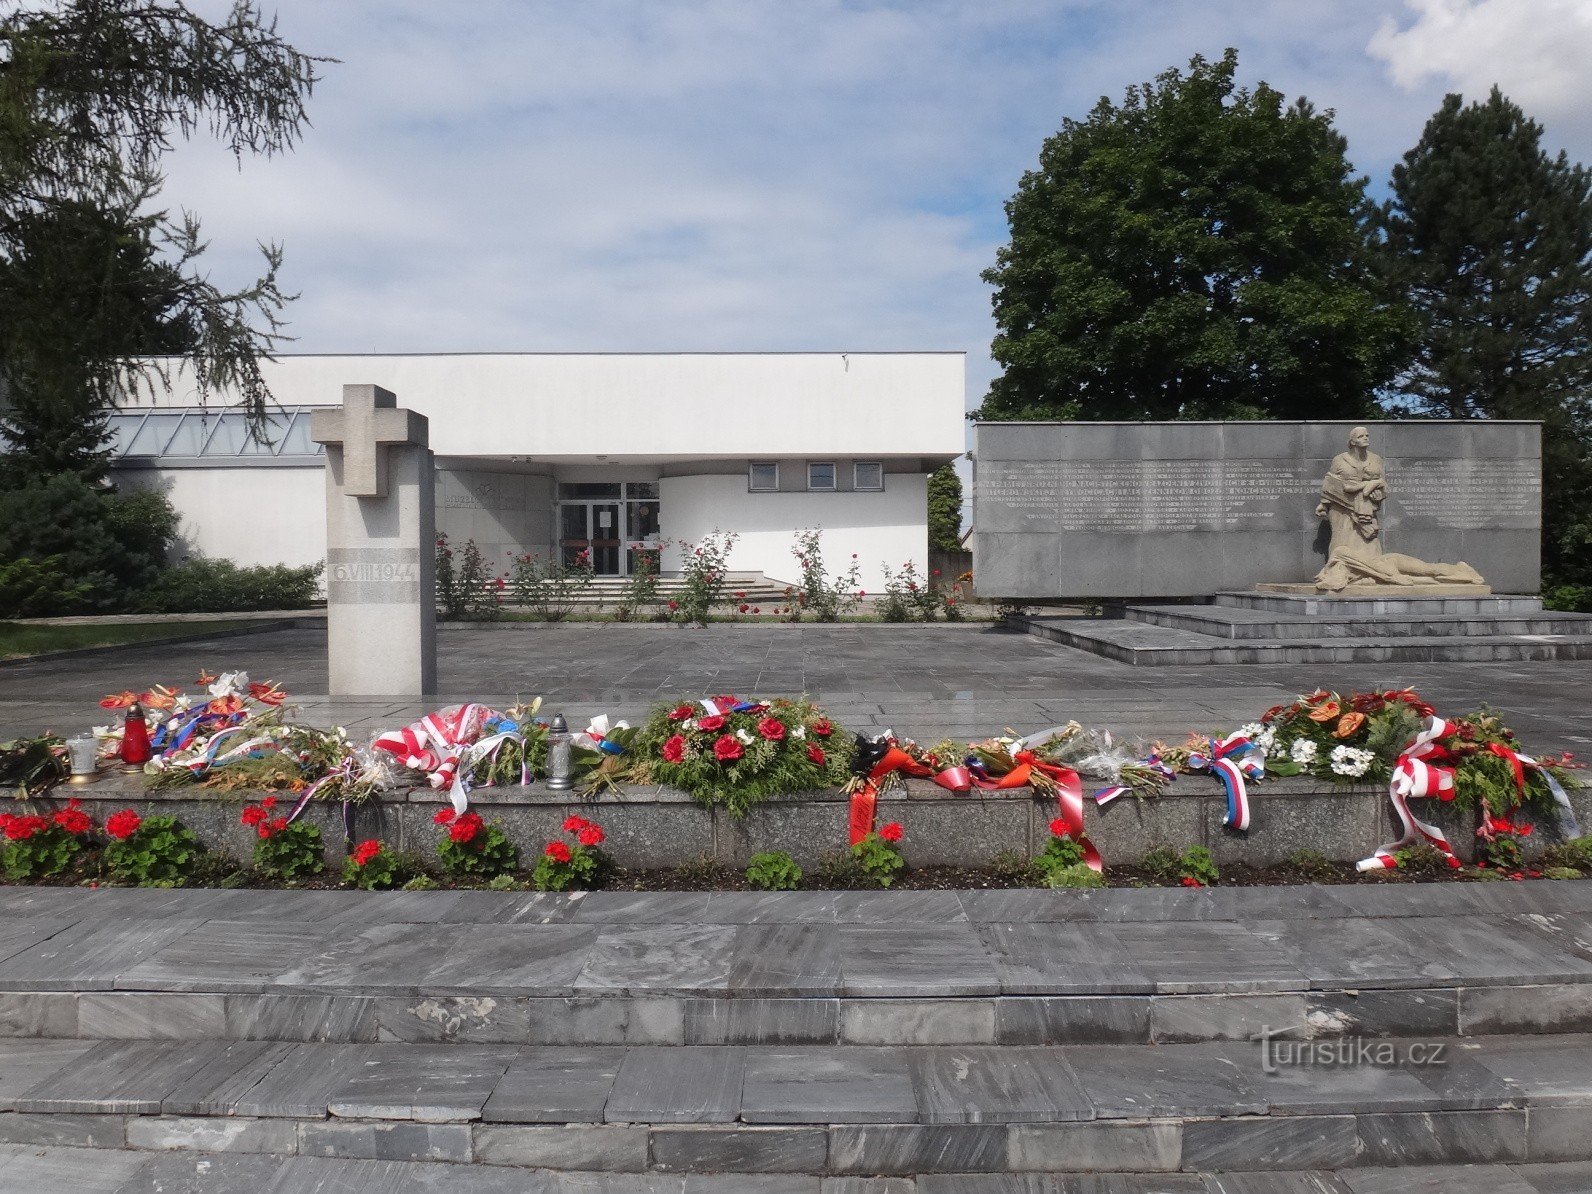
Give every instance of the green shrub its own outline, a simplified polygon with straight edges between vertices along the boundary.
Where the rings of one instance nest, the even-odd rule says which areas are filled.
[[[746,879],[753,888],[766,891],[793,890],[798,887],[804,873],[787,852],[775,850],[754,854],[746,871]]]
[[[668,603],[671,616],[686,624],[705,626],[714,607],[722,603],[728,580],[728,560],[738,536],[733,532],[725,532],[715,529],[694,544],[683,540],[678,543],[682,556],[681,582],[676,597]]]
[[[437,855],[445,871],[453,877],[475,877],[488,879],[514,870],[518,861],[518,850],[496,823],[488,824],[475,812],[467,812],[455,816],[452,808],[443,808],[434,818],[435,823],[445,827],[436,847]]]
[[[913,562],[907,560],[899,571],[893,571],[886,565],[884,569],[885,583],[883,598],[878,608],[881,619],[890,622],[922,621],[931,623],[944,608],[940,597],[926,578],[920,576]]]
[[[574,889],[588,889],[601,885],[613,868],[612,859],[598,847],[606,836],[599,825],[573,814],[563,824],[563,831],[575,839],[572,846],[560,840],[548,843],[538,861],[531,880],[533,887],[540,891],[561,891]]]
[[[356,845],[345,861],[343,871],[343,883],[366,890],[389,890],[402,880],[403,867],[399,856],[377,839],[369,839]]]
[[[1563,612],[1592,612],[1592,585],[1580,584],[1560,584],[1545,590],[1542,596],[1544,608],[1552,611]]]
[[[449,621],[470,620],[491,620],[501,616],[500,591],[507,579],[490,576],[484,559],[472,539],[459,551],[457,560],[445,534],[438,533],[436,544],[435,571],[436,598],[442,618]]]
[[[0,829],[4,833],[3,867],[7,881],[29,881],[54,877],[66,872],[86,847],[84,836],[92,826],[85,813],[63,810],[53,818],[39,815],[0,814]],[[81,823],[81,828],[75,833],[64,818],[71,816]]]
[[[509,584],[517,601],[535,619],[551,622],[563,621],[573,613],[577,602],[590,590],[594,582],[594,569],[589,551],[581,550],[570,563],[552,556],[544,561],[529,553],[519,556],[513,564]],[[625,599],[629,604],[622,606],[627,612],[620,620],[629,620],[647,585],[633,577]],[[656,572],[654,568],[650,582],[652,590],[656,592]],[[640,557],[653,553],[638,553]]]
[[[257,838],[254,846],[253,863],[256,871],[266,877],[290,881],[315,875],[324,871],[324,848],[320,828],[303,821],[298,821],[271,832],[269,836]]]
[[[0,618],[46,617],[86,607],[93,595],[91,586],[68,575],[64,569],[62,555],[55,554],[36,561],[25,558],[0,563]]]
[[[1168,884],[1178,883],[1185,886],[1208,886],[1218,882],[1220,872],[1209,850],[1202,846],[1192,846],[1180,853],[1168,846],[1158,846],[1147,852],[1140,865],[1157,883]]]
[[[0,488],[0,559],[13,563],[27,560],[64,578],[54,582],[34,571],[13,574],[9,581],[21,593],[40,597],[39,585],[55,588],[59,602],[46,613],[121,612],[133,609],[136,597],[156,581],[179,522],[175,511],[164,495],[151,489],[121,494],[107,487],[90,484],[77,475],[64,473],[32,478]],[[26,616],[18,610],[8,616]]]
[[[1056,886],[1052,876],[1084,863],[1084,853],[1082,847],[1070,837],[1052,834],[1043,850],[1034,858],[1032,866],[1045,886]]]
[[[1001,850],[990,859],[989,868],[993,875],[999,879],[1012,883],[1029,884],[1039,881],[1039,875],[1033,861],[1022,852],[1015,850]]]
[[[105,822],[105,832],[110,839],[103,856],[105,865],[112,878],[139,886],[170,888],[181,886],[188,877],[203,850],[194,833],[173,816],[141,817],[130,808],[113,815]]]
[[[860,886],[866,876],[852,850],[827,852],[819,858],[814,874],[816,886],[826,889],[847,889]]]
[[[298,567],[283,565],[241,567],[225,559],[195,559],[164,570],[138,599],[139,610],[152,613],[218,612],[303,609],[315,601],[323,563]]]
[[[440,885],[433,877],[422,872],[402,885],[402,891],[427,891],[439,889]]]
[[[1157,846],[1148,851],[1141,861],[1140,866],[1155,882],[1169,884],[1177,881],[1180,876],[1181,860],[1177,852],[1168,846]]]
[[[904,836],[900,824],[891,821],[849,848],[862,876],[882,888],[889,888],[906,865],[896,844]]]
[[[841,616],[854,610],[862,600],[857,555],[853,555],[848,569],[830,579],[822,556],[821,529],[797,530],[793,553],[800,567],[802,579],[800,585],[786,591],[793,607],[789,619],[798,622],[803,612],[809,613],[819,622],[837,622]]]
[[[1546,866],[1541,872],[1544,878],[1555,880],[1583,879],[1583,872],[1577,868],[1558,866]]]

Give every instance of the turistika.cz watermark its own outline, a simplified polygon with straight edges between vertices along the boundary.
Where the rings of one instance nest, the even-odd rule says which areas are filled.
[[[1446,1042],[1396,1041],[1375,1038],[1343,1037],[1309,1040],[1288,1039],[1277,1035],[1278,1031],[1264,1026],[1255,1038],[1261,1046],[1262,1072],[1273,1075],[1283,1068],[1342,1068],[1364,1066],[1391,1068],[1443,1066],[1447,1061],[1447,1046]]]

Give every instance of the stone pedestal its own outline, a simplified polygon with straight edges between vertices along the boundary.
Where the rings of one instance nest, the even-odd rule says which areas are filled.
[[[312,436],[327,445],[326,484],[329,695],[335,696],[419,696],[436,690],[434,469],[424,416],[396,408],[396,397],[378,386],[344,386],[344,409],[315,413]]]
[[[1419,584],[1394,586],[1369,583],[1353,583],[1335,592],[1322,592],[1315,583],[1259,583],[1255,586],[1256,592],[1291,595],[1309,595],[1327,600],[1372,597],[1405,598],[1435,597],[1439,598],[1488,596],[1493,593],[1491,586],[1484,584]]]

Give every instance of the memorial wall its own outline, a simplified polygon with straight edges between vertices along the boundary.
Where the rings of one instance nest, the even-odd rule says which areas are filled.
[[[1315,513],[1323,478],[1355,422],[1181,423],[980,423],[975,426],[973,505],[974,579],[978,596],[990,599],[1197,596],[1269,582],[1310,581],[1327,561],[1328,523]],[[1399,420],[1369,423],[1372,450],[1384,460],[1389,493],[1381,513],[1383,547],[1427,560],[1471,563],[1499,593],[1534,593],[1540,582],[1540,425],[1533,422]]]

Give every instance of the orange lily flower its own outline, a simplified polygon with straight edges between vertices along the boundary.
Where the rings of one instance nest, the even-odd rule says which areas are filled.
[[[1366,714],[1359,712],[1347,712],[1341,717],[1334,732],[1335,737],[1341,739],[1349,738],[1359,730],[1366,722]]]
[[[207,686],[215,682],[217,678],[217,676],[208,672],[205,668],[201,668],[196,681],[197,684]]]
[[[98,701],[101,707],[109,709],[116,709],[129,707],[139,700],[139,695],[129,690],[125,690],[122,692],[109,695]]]
[[[235,695],[230,694],[214,699],[206,706],[206,712],[214,714],[229,715],[242,712],[245,706],[242,700]]]
[[[1308,717],[1312,720],[1322,724],[1337,719],[1342,711],[1338,701],[1330,700],[1308,711]]]
[[[174,708],[180,689],[172,689],[162,685],[155,685],[152,689],[139,695],[139,700],[148,708],[164,710]]]

